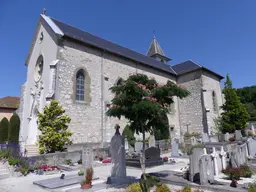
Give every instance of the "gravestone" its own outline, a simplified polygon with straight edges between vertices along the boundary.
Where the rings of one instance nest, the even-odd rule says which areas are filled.
[[[86,169],[92,167],[93,167],[93,149],[91,145],[87,144],[86,143],[83,147],[82,154],[82,161],[83,165],[84,173],[86,173]]]
[[[125,151],[128,152],[129,150],[129,146],[127,138],[125,138]]]
[[[251,129],[253,134],[255,134],[255,131],[254,126],[255,125],[251,124]]]
[[[229,142],[230,135],[228,134],[230,133],[225,133],[224,136],[224,140],[225,142]]]
[[[202,141],[203,143],[210,142],[209,135],[206,133],[202,133]]]
[[[151,147],[155,147],[156,145],[155,143],[155,139],[154,135],[150,135],[149,140],[149,149]]]
[[[248,150],[249,155],[254,158],[255,158],[256,152],[256,140],[252,138],[248,138],[247,144]]]
[[[163,160],[160,156],[161,150],[159,148],[153,147],[151,147],[145,150],[145,167],[151,167],[161,165],[163,164]],[[141,156],[139,153],[136,157],[135,155],[131,158],[132,157],[127,157],[126,161],[126,165],[129,166],[134,167],[141,168]]]
[[[236,130],[235,133],[235,137],[237,141],[242,139],[242,137],[241,130]]]
[[[143,147],[143,142],[135,142],[135,151],[137,152],[141,152]]]
[[[194,148],[192,151],[192,153],[189,158],[190,162],[190,168],[189,166],[190,172],[190,181],[195,182],[200,180],[199,175],[200,177],[199,172],[199,160],[204,153],[204,149],[202,148]]]
[[[172,141],[171,150],[171,156],[174,157],[179,157],[179,144],[177,139],[173,139]]]
[[[195,137],[193,135],[190,139],[191,146],[192,145],[197,145],[197,141]]]
[[[203,185],[210,183],[213,183],[214,179],[214,172],[212,159],[210,155],[204,155],[200,158],[199,162],[199,166],[200,180],[200,184]]]
[[[220,142],[218,140],[218,136],[213,135],[213,136],[210,137],[210,142]]]

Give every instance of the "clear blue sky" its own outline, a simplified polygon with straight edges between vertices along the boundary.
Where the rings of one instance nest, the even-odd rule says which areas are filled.
[[[192,0],[165,0],[167,1],[135,0],[124,1],[116,0],[90,0],[70,1],[50,0],[46,1],[24,0],[0,0],[0,54],[1,58],[0,81],[0,98],[7,95],[20,96],[20,86],[26,81],[26,67],[24,66],[25,60],[39,16],[45,6],[48,15],[85,30],[96,35],[112,41],[141,53],[146,53],[151,42],[154,29],[158,41],[162,47],[166,55],[173,59],[171,65],[190,59],[219,73],[224,76],[229,73],[233,81],[234,87],[238,87],[255,85],[256,57],[256,0]]]

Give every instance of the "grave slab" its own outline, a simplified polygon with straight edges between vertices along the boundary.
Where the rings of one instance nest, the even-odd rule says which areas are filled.
[[[60,177],[47,179],[46,180],[34,181],[33,184],[38,185],[45,188],[54,189],[71,185],[77,184],[81,182],[84,178],[84,176],[78,176],[77,174],[75,175],[71,175],[67,176],[66,175],[64,179],[60,179]],[[100,178],[98,178],[93,178],[93,180],[96,180]]]

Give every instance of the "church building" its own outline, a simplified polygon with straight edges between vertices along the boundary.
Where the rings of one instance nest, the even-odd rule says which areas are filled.
[[[181,85],[188,89],[191,95],[182,100],[174,98],[175,102],[170,106],[171,112],[168,116],[170,132],[179,138],[186,132],[205,132],[210,134],[213,130],[214,118],[218,117],[221,113],[220,108],[223,102],[221,88],[221,81],[223,77],[215,72],[191,60],[188,60],[178,64],[171,63],[171,59],[165,55],[155,37],[152,42],[146,55],[134,51],[91,34],[48,16],[42,14],[39,18],[35,32],[25,63],[27,67],[27,77],[26,82],[22,85],[19,113],[21,119],[20,140],[24,145],[35,146],[39,133],[37,126],[37,113],[41,111],[51,100],[58,100],[65,110],[67,115],[72,119],[69,128],[72,132],[72,141],[76,144],[88,142],[97,143],[109,143],[114,133],[114,127],[117,122],[123,130],[128,121],[124,119],[119,120],[105,116],[113,95],[108,88],[114,85],[120,83],[120,80],[128,78],[129,75],[139,73],[145,74],[156,79],[160,83],[165,83],[169,80]]]

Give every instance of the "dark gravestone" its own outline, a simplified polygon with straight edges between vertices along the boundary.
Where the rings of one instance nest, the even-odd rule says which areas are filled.
[[[155,147],[151,147],[145,150],[145,166],[147,167],[151,167],[164,164],[163,163],[163,159],[160,156],[160,149]],[[136,167],[140,168],[141,167],[140,160],[140,154],[139,156],[129,157],[126,160],[126,164],[127,166]]]

